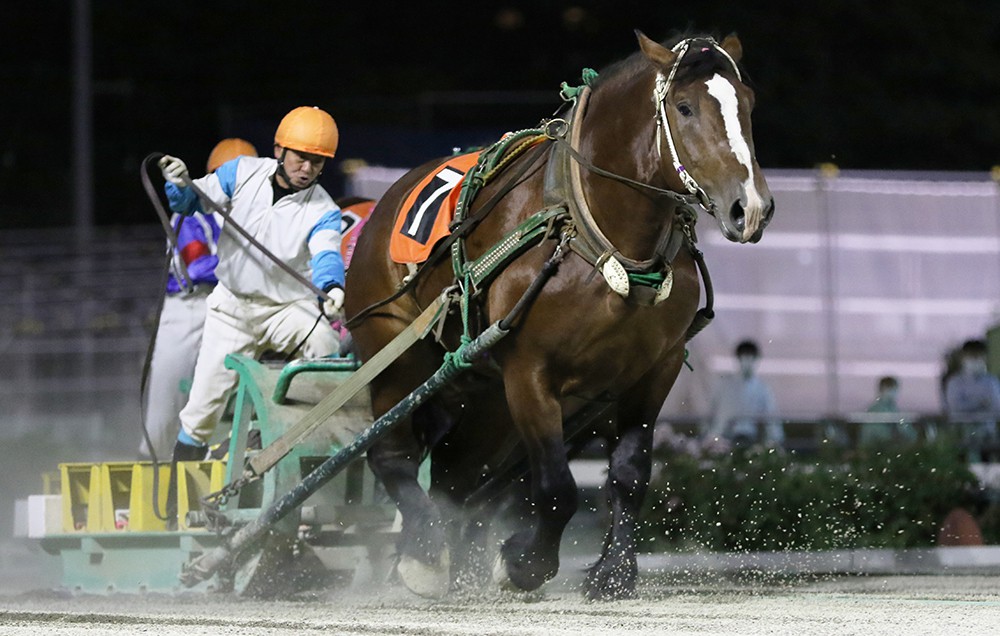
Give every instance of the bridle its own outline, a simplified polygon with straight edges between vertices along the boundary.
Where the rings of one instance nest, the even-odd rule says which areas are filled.
[[[546,172],[544,201],[548,205],[565,205],[570,214],[577,235],[569,246],[602,274],[613,291],[626,298],[631,294],[630,276],[637,274],[664,273],[665,279],[651,302],[654,306],[669,296],[672,279],[671,262],[682,246],[686,246],[691,253],[705,283],[706,304],[697,314],[687,333],[688,340],[706,326],[714,316],[712,285],[702,254],[695,246],[696,240],[693,227],[697,217],[695,206],[699,206],[714,216],[717,208],[714,201],[681,164],[666,113],[666,100],[681,62],[693,42],[700,41],[710,45],[727,59],[741,83],[743,78],[733,58],[712,39],[702,37],[683,40],[671,49],[676,55],[668,75],[657,72],[652,98],[657,129],[655,144],[658,158],[662,161],[662,134],[671,155],[671,161],[687,193],[681,193],[637,181],[597,167],[578,152],[585,105],[591,90],[589,84],[570,93],[564,89],[564,100],[572,103],[569,120],[559,118],[543,122],[544,134],[555,142]],[[591,212],[582,188],[580,168],[624,184],[646,194],[673,199],[679,213],[673,222],[663,229],[651,259],[635,260],[623,255],[601,230]]]
[[[653,93],[657,122],[657,139],[656,148],[658,157],[662,158],[661,137],[665,140],[670,154],[673,167],[685,188],[691,194],[695,196],[701,204],[709,213],[714,215],[717,208],[714,201],[680,162],[666,112],[666,100],[674,78],[682,60],[694,41],[707,42],[727,59],[732,66],[737,78],[742,82],[742,77],[736,62],[713,38],[686,38],[671,48],[676,55],[668,76],[664,77],[662,72],[657,72]]]

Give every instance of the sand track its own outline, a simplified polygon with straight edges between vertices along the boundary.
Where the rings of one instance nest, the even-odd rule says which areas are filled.
[[[36,592],[0,597],[0,633],[12,636],[151,633],[159,636],[207,634],[282,635],[317,633],[371,635],[487,635],[558,634],[592,636],[604,634],[945,634],[949,635],[994,633],[1000,623],[1000,577],[976,575],[816,577],[760,580],[751,577],[680,580],[669,575],[643,575],[637,600],[593,604],[582,599],[571,579],[557,579],[539,593],[518,595],[485,593],[433,602],[416,598],[397,586],[365,592],[326,591],[291,601],[252,601],[233,597],[192,595],[142,595],[94,596]]]

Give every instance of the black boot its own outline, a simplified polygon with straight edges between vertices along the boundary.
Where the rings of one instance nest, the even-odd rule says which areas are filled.
[[[196,461],[205,460],[207,453],[207,448],[203,446],[195,446],[183,443],[179,439],[175,444],[172,457],[165,511],[167,530],[176,530],[178,526],[177,515],[178,511],[177,492],[177,463],[181,461]]]

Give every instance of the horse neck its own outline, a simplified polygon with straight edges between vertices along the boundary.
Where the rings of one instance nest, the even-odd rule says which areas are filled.
[[[663,188],[674,188],[681,184],[668,183],[661,170],[655,146],[658,142],[651,98],[653,83],[652,75],[644,75],[629,82],[601,86],[592,94],[582,124],[580,150],[596,166],[631,179]],[[665,197],[656,197],[621,183],[583,170],[582,175],[583,190],[595,221],[614,246],[625,256],[637,260],[650,259],[663,229],[673,221],[676,204]]]

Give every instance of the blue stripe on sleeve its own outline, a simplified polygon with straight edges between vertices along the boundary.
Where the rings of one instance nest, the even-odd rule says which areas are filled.
[[[310,262],[312,270],[312,282],[318,287],[324,290],[333,285],[338,285],[343,287],[345,270],[343,258],[339,251],[325,250],[313,256]]]
[[[339,251],[329,250],[324,250],[312,256],[310,263],[312,270],[312,279],[314,284],[321,289],[325,289],[334,284],[344,286],[345,269],[343,258]],[[323,215],[310,231],[307,241],[311,239],[316,232],[323,230],[333,230],[339,234],[341,227],[341,212],[339,208],[334,208]]]
[[[189,215],[198,210],[197,201],[197,197],[191,189],[187,187],[181,187],[169,182],[165,183],[165,189],[170,209],[181,214]]]
[[[218,178],[222,189],[225,193],[227,197],[232,198],[235,188],[238,163],[241,157],[237,157],[221,165],[214,173]]]
[[[307,242],[312,239],[313,235],[320,230],[333,230],[340,234],[341,230],[341,211],[338,207],[325,213],[313,227],[310,232],[307,238]]]

